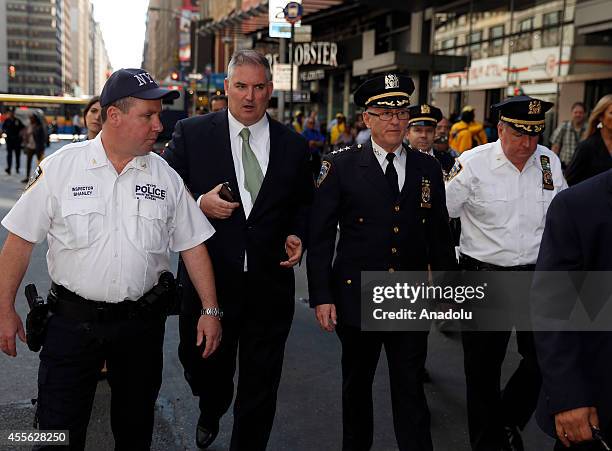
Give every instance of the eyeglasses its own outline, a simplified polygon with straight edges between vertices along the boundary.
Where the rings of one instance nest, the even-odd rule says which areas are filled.
[[[366,111],[367,114],[377,117],[383,121],[391,121],[394,116],[397,116],[397,120],[407,120],[409,117],[409,112],[406,110],[402,110],[396,112],[386,111],[382,113],[375,113],[370,111]]]

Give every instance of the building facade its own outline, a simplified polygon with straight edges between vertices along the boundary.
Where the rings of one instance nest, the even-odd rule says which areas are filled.
[[[93,19],[93,9],[89,0],[0,0],[0,92],[36,95],[67,95],[88,96],[99,92],[110,71],[110,63],[99,28]]]
[[[446,73],[433,77],[433,100],[447,115],[456,116],[465,104],[476,107],[476,119],[482,121],[488,119],[491,105],[507,97],[523,93],[555,103],[555,107],[547,116],[549,134],[557,122],[569,119],[571,105],[577,101],[585,101],[589,110],[595,103],[588,97],[598,97],[594,92],[589,96],[587,87],[591,81],[611,79],[612,59],[609,54],[612,49],[612,10],[609,1],[554,0],[546,1],[519,2],[521,6],[513,9],[514,1],[498,2],[495,8],[480,12],[471,2],[464,2],[463,11],[436,11],[434,30],[435,53],[442,55],[465,55],[468,60],[467,69]],[[607,84],[599,81],[599,87]]]

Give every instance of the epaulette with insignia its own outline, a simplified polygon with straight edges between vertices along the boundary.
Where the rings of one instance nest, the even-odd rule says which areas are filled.
[[[42,176],[43,175],[43,171],[41,167],[39,166],[38,166],[31,177],[26,186],[24,190],[24,192],[31,188]]]
[[[331,155],[335,155],[339,153],[343,152],[351,148],[349,147],[351,146],[345,146],[345,147],[337,149],[331,152]]]
[[[316,181],[316,187],[319,188],[327,176],[331,167],[331,162],[327,161],[323,161],[320,170],[318,177]]]

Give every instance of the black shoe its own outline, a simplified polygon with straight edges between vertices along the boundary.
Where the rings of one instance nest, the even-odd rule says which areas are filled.
[[[11,173],[11,171],[8,167],[7,169],[6,167],[5,171],[9,176]]]
[[[524,451],[524,447],[522,439],[519,431],[516,426],[504,426],[504,430],[506,441],[506,446],[502,449],[509,451]]]
[[[218,422],[212,424],[206,423],[203,419],[201,414],[196,428],[196,444],[198,448],[202,449],[206,449],[213,443],[216,438],[218,434],[219,426]]]

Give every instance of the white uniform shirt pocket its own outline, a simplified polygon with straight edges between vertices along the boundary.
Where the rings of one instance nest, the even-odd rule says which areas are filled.
[[[92,198],[82,198],[78,199],[63,200],[61,207],[61,214],[67,229],[66,246],[71,249],[76,249],[88,247],[96,241],[102,236],[106,209],[105,204],[100,199]]]
[[[133,223],[130,229],[130,238],[134,244],[140,247],[147,252],[158,253],[164,253],[168,251],[169,242],[168,219],[168,206],[160,201],[154,201],[143,199],[132,199],[130,203],[130,209],[129,213],[132,218]]]

